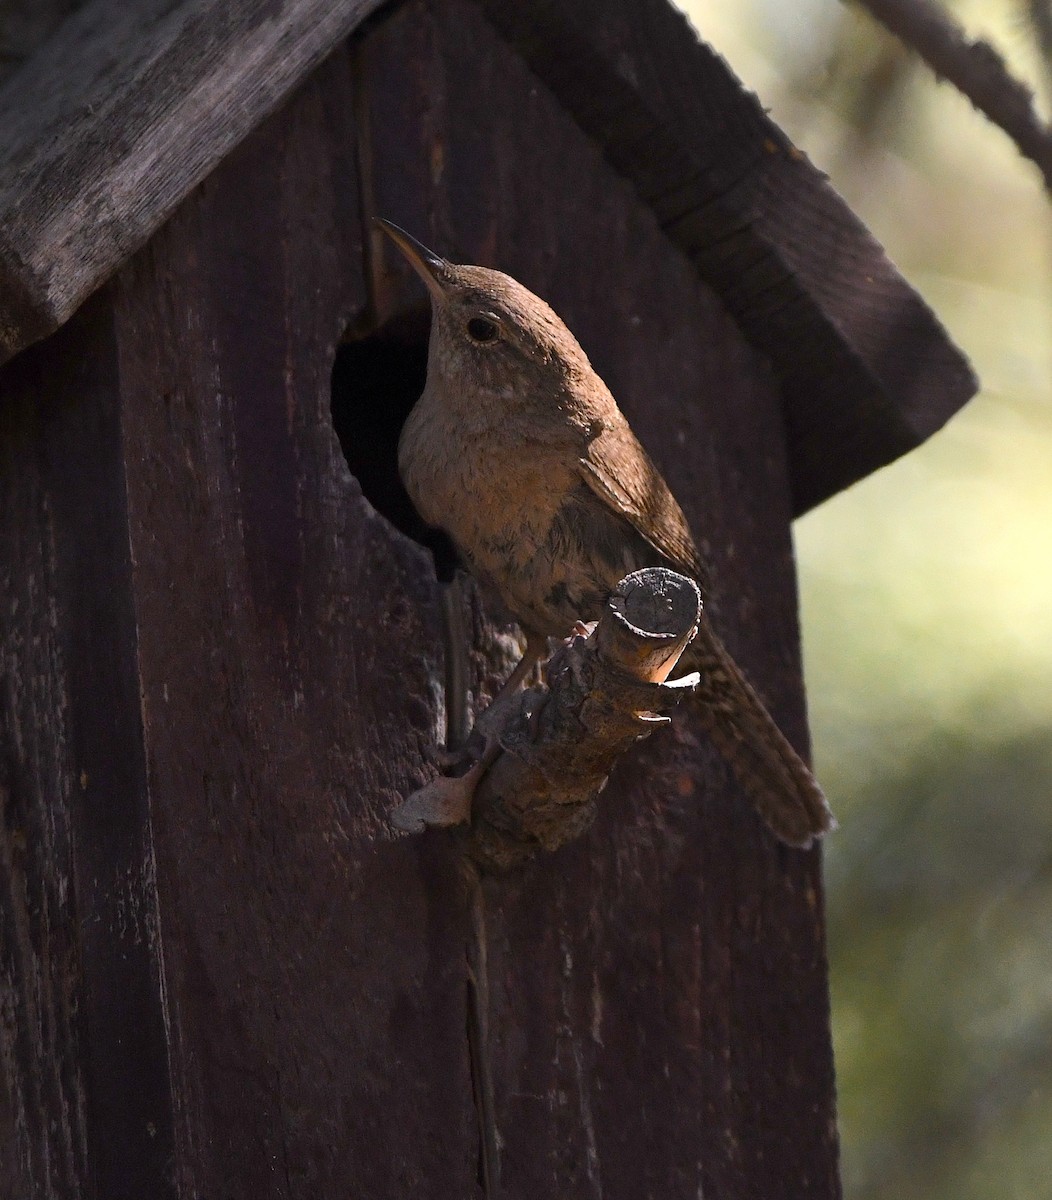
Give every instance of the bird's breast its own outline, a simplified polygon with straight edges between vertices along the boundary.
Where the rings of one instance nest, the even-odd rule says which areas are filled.
[[[484,553],[489,545],[541,543],[547,537],[563,496],[575,483],[576,458],[570,449],[558,450],[535,439],[516,420],[450,420],[440,406],[427,403],[425,395],[416,406],[405,424],[399,446],[399,469],[412,501],[427,522],[444,529],[471,558]]]
[[[529,429],[510,419],[483,428],[480,420],[451,422],[442,407],[426,402],[426,396],[416,405],[404,428],[399,447],[399,467],[409,495],[424,520],[448,532],[472,571],[496,587],[509,609],[525,625],[542,632],[564,633],[582,613],[581,591],[587,581],[592,595],[591,579],[576,579],[584,565],[576,561],[580,555],[563,553],[566,502],[581,487],[576,453],[568,437],[562,447],[530,436]]]

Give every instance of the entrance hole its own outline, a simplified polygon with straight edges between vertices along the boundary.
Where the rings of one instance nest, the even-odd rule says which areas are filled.
[[[400,313],[372,331],[344,342],[338,349],[333,366],[331,384],[331,410],[334,427],[348,465],[372,507],[401,532],[430,550],[439,580],[450,581],[459,562],[453,544],[443,532],[427,525],[415,510],[397,470],[397,446],[402,427],[425,385],[430,324],[430,305],[423,305]]]

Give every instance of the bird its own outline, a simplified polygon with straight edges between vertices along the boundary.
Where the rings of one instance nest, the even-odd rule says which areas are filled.
[[[516,689],[548,652],[549,640],[600,617],[610,593],[625,575],[647,566],[664,566],[694,579],[705,598],[709,591],[708,573],[681,507],[573,334],[548,304],[510,276],[488,267],[456,264],[434,253],[397,225],[377,217],[376,222],[421,278],[430,296],[432,315],[425,388],[404,422],[398,444],[398,467],[405,489],[424,522],[448,535],[469,572],[495,591],[523,629],[527,647],[501,694]],[[703,607],[698,630],[681,663],[700,676],[692,709],[754,808],[780,842],[805,849],[836,825],[822,790],[716,634]]]

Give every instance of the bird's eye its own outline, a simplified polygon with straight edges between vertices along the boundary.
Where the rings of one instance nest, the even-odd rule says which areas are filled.
[[[499,332],[497,324],[492,320],[481,317],[474,317],[467,322],[467,330],[470,337],[477,343],[488,343],[494,341],[498,336]]]

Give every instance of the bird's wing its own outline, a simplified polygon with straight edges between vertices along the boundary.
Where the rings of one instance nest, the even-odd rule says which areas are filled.
[[[646,541],[667,560],[670,566],[693,577],[704,585],[704,570],[684,514],[658,470],[630,430],[626,422],[616,430],[608,427],[588,443],[584,456],[579,459],[581,476],[592,491],[608,506],[625,518]]]

